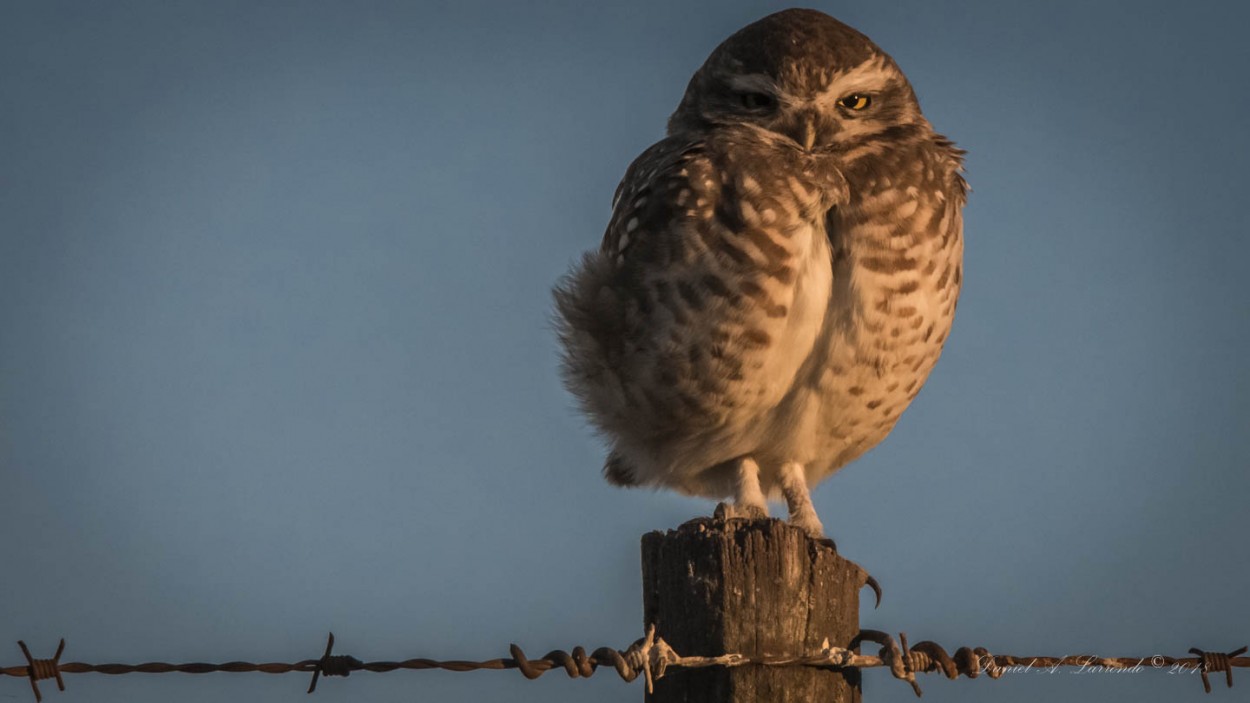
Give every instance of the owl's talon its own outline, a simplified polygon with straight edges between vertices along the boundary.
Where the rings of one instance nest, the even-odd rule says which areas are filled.
[[[864,585],[871,588],[875,595],[875,600],[874,609],[879,608],[882,598],[882,590],[877,580],[872,575],[866,575],[866,581]]]

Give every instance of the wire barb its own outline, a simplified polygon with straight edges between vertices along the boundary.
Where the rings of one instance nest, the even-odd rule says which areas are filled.
[[[1231,660],[1247,652],[1249,648],[1244,646],[1229,653],[1207,652],[1196,647],[1189,649],[1189,653],[1197,655],[1200,659],[1200,673],[1205,692],[1210,693],[1212,689],[1208,677],[1208,672],[1225,672],[1226,687],[1231,688],[1233,684],[1233,680]]]
[[[923,654],[910,651],[905,633],[900,633],[901,648],[889,634],[874,630],[863,630],[850,642],[853,649],[865,640],[883,645],[879,655],[883,666],[887,666],[895,678],[906,681],[910,684],[917,697],[924,695],[915,678],[915,670],[925,671],[931,662],[922,658]]]
[[[37,703],[41,703],[42,697],[37,682],[44,679],[55,678],[59,690],[64,692],[65,688],[61,675],[59,660],[65,648],[65,640],[62,638],[52,659],[34,659],[24,641],[19,640],[18,644],[28,663],[27,673]]]
[[[363,662],[353,657],[346,655],[332,655],[334,641],[334,634],[330,631],[324,654],[316,663],[310,685],[307,692],[311,694],[315,691],[320,675],[348,677],[352,671],[363,668]]]

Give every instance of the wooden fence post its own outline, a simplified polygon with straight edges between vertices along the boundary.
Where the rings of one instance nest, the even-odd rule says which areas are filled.
[[[733,652],[751,656],[808,654],[819,651],[826,638],[832,646],[846,647],[858,631],[858,593],[868,575],[828,546],[779,520],[719,520],[703,518],[686,523],[674,531],[649,533],[642,538],[644,626],[655,625],[657,633],[680,655],[715,656]],[[655,683],[654,693],[647,696],[648,703],[797,703],[801,702],[860,703],[859,672],[808,667],[775,667],[746,665],[674,671]]]

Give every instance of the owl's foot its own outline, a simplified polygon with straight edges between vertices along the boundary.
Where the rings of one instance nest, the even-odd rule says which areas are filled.
[[[730,519],[734,518],[752,520],[768,518],[767,504],[759,482],[759,465],[750,457],[744,457],[737,460],[735,468],[735,480],[734,489],[735,499],[733,504],[719,503],[714,514],[717,519]]]
[[[786,462],[780,469],[781,488],[789,510],[790,523],[807,532],[813,539],[820,540],[825,539],[823,526],[817,515],[811,500],[810,495],[802,465],[795,462]]]
[[[719,521],[735,519],[752,520],[762,520],[768,517],[766,510],[757,506],[721,502],[717,504],[713,517]]]

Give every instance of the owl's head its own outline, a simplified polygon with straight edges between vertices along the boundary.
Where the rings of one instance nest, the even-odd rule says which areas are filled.
[[[727,126],[750,125],[810,152],[846,150],[876,136],[885,137],[927,126],[909,83],[891,57],[860,32],[816,10],[792,9],[772,14],[738,31],[718,46],[692,78],[681,103],[669,121],[669,133],[700,132]]]

